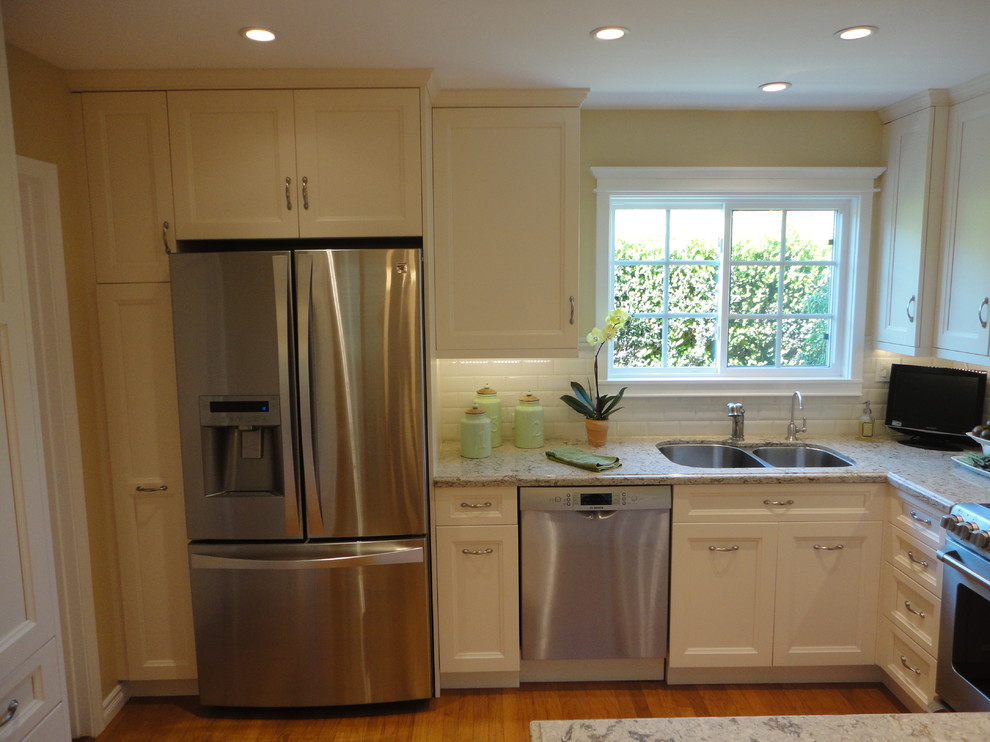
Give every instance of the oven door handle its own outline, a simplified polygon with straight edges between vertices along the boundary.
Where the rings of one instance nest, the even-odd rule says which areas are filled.
[[[968,567],[956,558],[950,555],[954,552],[948,552],[938,551],[936,555],[938,559],[947,565],[961,572],[989,590],[990,588],[990,582],[984,577]]]

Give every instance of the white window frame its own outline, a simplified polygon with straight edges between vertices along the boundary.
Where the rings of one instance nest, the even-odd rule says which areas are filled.
[[[612,392],[625,385],[630,396],[707,396],[720,393],[773,397],[799,387],[803,393],[853,397],[861,394],[873,201],[876,190],[874,181],[885,169],[873,167],[691,168],[674,167],[591,167],[597,182],[596,297],[596,317],[603,316],[610,310],[612,229],[611,218],[612,200],[651,197],[667,200],[736,197],[751,199],[754,206],[767,198],[775,198],[791,207],[810,197],[840,205],[843,213],[839,275],[834,290],[838,299],[835,354],[831,369],[795,367],[755,368],[722,376],[709,370],[669,369],[647,379],[633,372],[610,372],[602,388]]]

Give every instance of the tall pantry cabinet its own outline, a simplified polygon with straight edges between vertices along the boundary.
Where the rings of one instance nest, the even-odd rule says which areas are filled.
[[[156,681],[194,678],[196,674],[188,569],[186,564],[184,507],[179,447],[167,251],[174,246],[171,184],[165,94],[160,92],[84,93],[82,101],[96,264],[98,310],[109,442],[113,509],[116,526],[127,668],[125,680]]]

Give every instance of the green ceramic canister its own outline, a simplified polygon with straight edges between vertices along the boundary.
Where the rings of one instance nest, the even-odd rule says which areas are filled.
[[[477,390],[477,394],[474,401],[474,405],[484,410],[491,423],[491,445],[493,449],[502,445],[501,420],[501,403],[496,391],[489,386],[491,385],[486,385],[481,389]]]
[[[484,410],[476,406],[466,410],[460,424],[461,448],[461,456],[468,458],[484,458],[491,455],[491,424]]]
[[[544,442],[544,412],[538,398],[529,393],[520,398],[515,410],[514,425],[514,442],[516,447],[523,448],[537,448],[542,446]]]

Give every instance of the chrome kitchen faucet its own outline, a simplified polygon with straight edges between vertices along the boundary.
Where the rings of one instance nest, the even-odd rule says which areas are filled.
[[[741,403],[727,403],[728,413],[732,423],[731,440],[736,441],[744,441],[744,435],[745,410]]]
[[[787,427],[787,434],[786,441],[791,442],[798,441],[797,434],[807,432],[806,425],[807,419],[802,417],[802,424],[799,428],[795,421],[795,412],[794,403],[796,398],[798,405],[798,409],[803,411],[803,397],[799,391],[795,391],[791,397],[790,416],[790,420]]]

